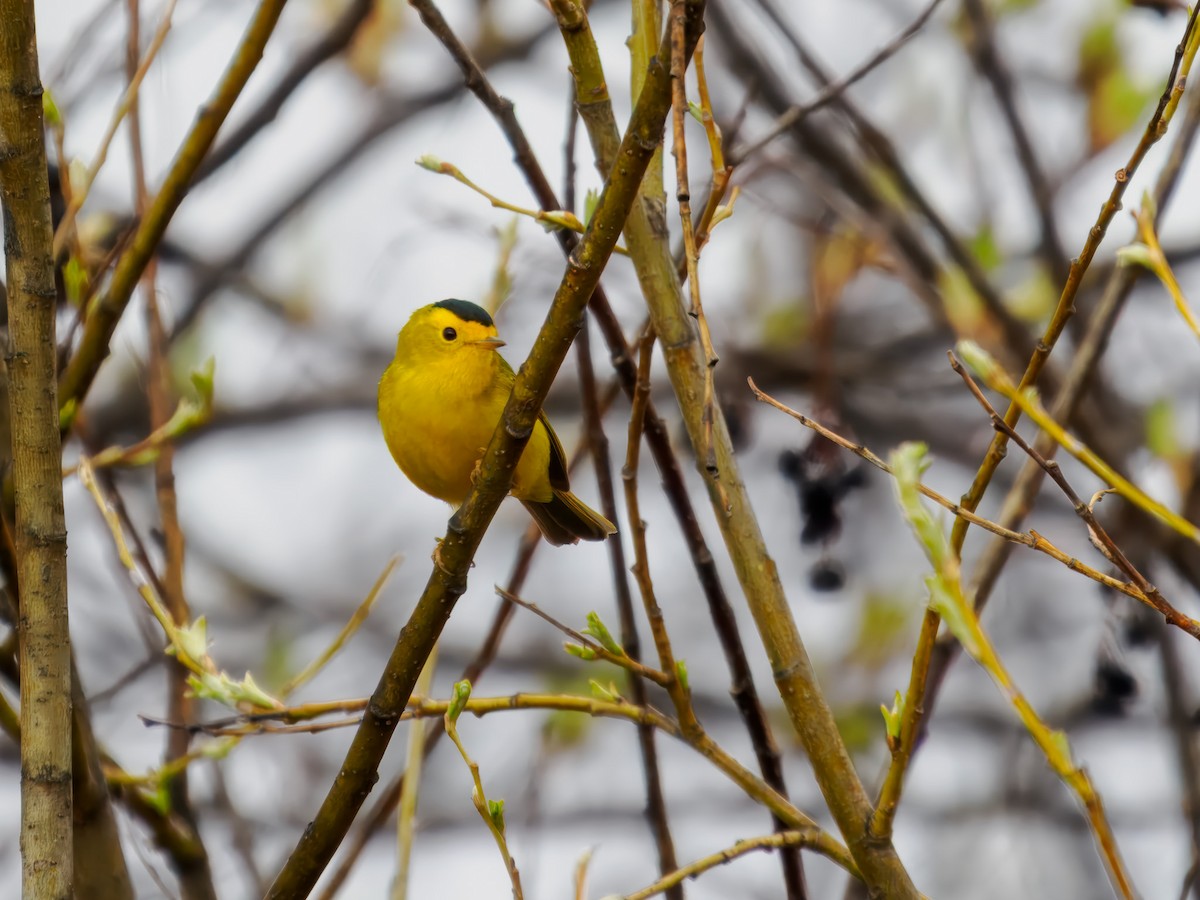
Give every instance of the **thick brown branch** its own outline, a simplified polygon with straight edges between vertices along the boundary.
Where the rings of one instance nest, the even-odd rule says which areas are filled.
[[[11,347],[8,363],[17,568],[19,576],[19,617],[21,688],[21,836],[23,896],[40,900],[69,900],[73,895],[71,713],[71,653],[67,613],[66,543],[56,385],[55,328],[56,287],[52,253],[53,234],[43,128],[42,89],[39,76],[33,0],[1,0],[0,7],[0,197],[3,202],[8,313]]]

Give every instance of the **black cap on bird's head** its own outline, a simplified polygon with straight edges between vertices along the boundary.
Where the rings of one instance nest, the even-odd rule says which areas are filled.
[[[475,322],[488,327],[494,327],[493,320],[487,311],[475,303],[464,300],[451,298],[433,304],[434,307],[445,309],[467,322]]]

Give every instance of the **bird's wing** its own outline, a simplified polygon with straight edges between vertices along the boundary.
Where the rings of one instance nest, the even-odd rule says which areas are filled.
[[[549,469],[549,478],[552,488],[559,491],[569,491],[569,482],[565,452],[544,411],[539,414],[539,421],[547,433],[550,448]],[[504,394],[509,392],[515,379],[515,373],[510,364],[500,356],[499,378]]]
[[[569,483],[566,456],[561,443],[543,411],[539,416],[539,421],[546,430],[548,435],[550,447],[549,470],[549,477],[551,485],[555,490],[569,491]]]

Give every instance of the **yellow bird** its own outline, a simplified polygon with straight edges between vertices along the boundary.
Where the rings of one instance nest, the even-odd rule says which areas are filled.
[[[378,413],[387,446],[400,469],[419,489],[457,507],[463,503],[472,486],[473,474],[501,417],[515,379],[513,369],[496,351],[503,346],[490,315],[481,307],[465,300],[449,299],[416,310],[398,336],[396,355],[379,382]],[[543,411],[516,467],[511,492],[529,511],[547,541],[556,546],[584,540],[599,541],[616,532],[614,525],[570,493],[564,450]]]

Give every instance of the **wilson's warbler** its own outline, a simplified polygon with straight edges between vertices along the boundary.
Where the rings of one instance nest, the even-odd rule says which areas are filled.
[[[450,298],[415,311],[398,336],[396,355],[379,382],[378,412],[385,440],[398,466],[418,489],[458,507],[470,491],[473,475],[499,421],[516,377],[511,367],[496,351],[503,346],[489,313],[474,303]],[[602,540],[616,531],[612,523],[570,493],[564,450],[543,412],[516,467],[511,492],[529,511],[547,541],[554,545]]]

